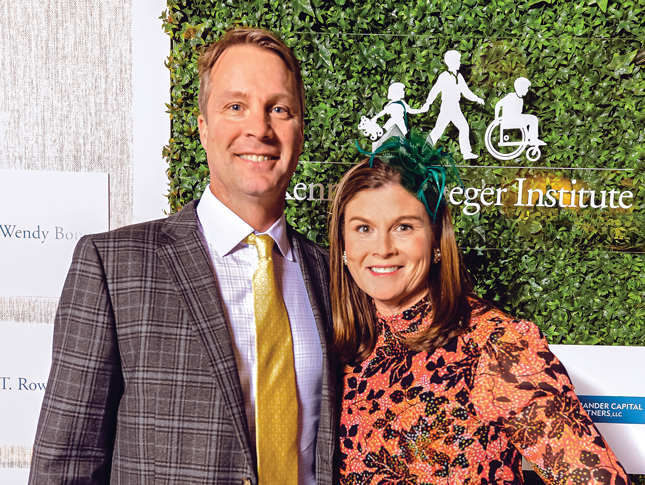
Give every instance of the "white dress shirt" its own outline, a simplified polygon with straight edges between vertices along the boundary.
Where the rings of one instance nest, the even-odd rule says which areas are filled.
[[[207,245],[217,280],[232,341],[244,399],[252,446],[255,446],[255,404],[257,373],[255,342],[256,336],[252,290],[252,278],[259,261],[257,249],[242,242],[251,233],[260,234],[215,197],[208,186],[197,207],[197,214]],[[265,233],[274,239],[273,257],[276,282],[282,293],[291,326],[298,402],[298,421],[299,485],[315,485],[315,449],[320,410],[322,386],[322,348],[301,271],[289,241],[285,218],[283,214]]]

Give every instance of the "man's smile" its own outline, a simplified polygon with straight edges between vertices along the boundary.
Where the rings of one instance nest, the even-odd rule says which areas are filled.
[[[244,160],[255,162],[262,162],[277,159],[280,157],[268,155],[241,154],[236,155]]]

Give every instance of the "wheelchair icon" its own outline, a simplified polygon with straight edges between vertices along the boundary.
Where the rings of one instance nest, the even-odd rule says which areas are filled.
[[[541,157],[541,151],[537,143],[533,143],[529,140],[527,127],[504,127],[502,118],[496,118],[488,127],[485,134],[485,144],[489,152],[496,158],[500,160],[511,160],[519,157],[526,148],[526,158],[530,161],[534,162]]]

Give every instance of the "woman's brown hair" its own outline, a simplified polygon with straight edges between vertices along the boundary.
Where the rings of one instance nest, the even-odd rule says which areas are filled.
[[[348,203],[360,192],[401,184],[400,172],[375,158],[372,168],[366,160],[352,168],[339,183],[333,200],[329,228],[331,277],[331,299],[334,324],[334,346],[344,363],[353,360],[362,361],[370,355],[376,344],[377,336],[375,308],[369,296],[358,287],[343,262],[344,240],[344,219]],[[438,209],[433,226],[433,247],[439,247],[442,261],[431,265],[428,277],[429,299],[433,313],[433,320],[429,328],[403,341],[408,348],[419,351],[432,351],[464,332],[467,328],[471,312],[470,298],[478,299],[472,292],[472,286],[462,263],[455,239],[450,209],[444,204]]]

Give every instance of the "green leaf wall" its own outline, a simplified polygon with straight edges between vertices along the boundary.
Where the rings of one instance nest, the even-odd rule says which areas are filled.
[[[298,230],[320,244],[326,245],[327,201],[329,189],[359,157],[354,142],[370,146],[356,128],[361,115],[373,116],[385,104],[388,84],[397,80],[407,85],[406,101],[416,108],[422,105],[437,76],[444,70],[443,53],[452,48],[462,53],[462,72],[472,91],[486,100],[483,106],[462,99],[461,108],[470,125],[473,151],[481,156],[470,163],[460,160],[457,131],[451,124],[438,144],[455,153],[456,164],[461,164],[466,186],[508,187],[509,195],[502,206],[483,207],[476,215],[464,215],[462,206],[453,207],[459,242],[480,294],[514,315],[536,321],[551,343],[576,344],[645,345],[645,225],[643,173],[645,162],[645,97],[643,23],[645,11],[642,1],[587,0],[580,2],[551,0],[518,2],[505,0],[421,1],[320,1],[316,0],[225,2],[169,0],[162,24],[173,42],[168,62],[172,80],[171,101],[168,108],[172,121],[172,137],[164,149],[170,182],[169,200],[173,211],[201,195],[208,180],[206,157],[198,138],[196,61],[199,47],[233,25],[258,26],[276,31],[301,59],[307,96],[307,108],[304,151],[289,192],[305,200],[287,200],[287,218]],[[513,81],[523,75],[533,82],[523,110],[540,118],[540,137],[547,143],[539,160],[529,163],[524,155],[504,163],[490,156],[484,145],[484,132],[494,117],[495,103],[513,89]],[[513,181],[523,177],[528,184],[556,187],[577,180],[576,187],[632,192],[630,209],[520,207],[513,205]],[[427,114],[411,117],[411,124],[427,132],[433,128],[440,104],[438,99]]]

